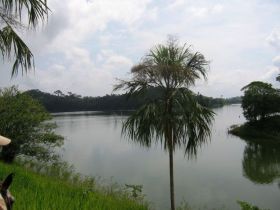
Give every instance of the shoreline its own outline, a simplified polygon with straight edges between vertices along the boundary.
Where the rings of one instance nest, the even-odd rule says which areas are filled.
[[[255,122],[245,122],[244,124],[238,125],[233,125],[229,128],[228,133],[239,137],[245,140],[265,143],[275,143],[280,144],[280,116],[278,115],[276,116],[269,117],[263,120],[259,120]]]

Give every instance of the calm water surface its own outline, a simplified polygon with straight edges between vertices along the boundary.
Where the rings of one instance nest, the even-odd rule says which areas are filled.
[[[237,137],[227,134],[227,129],[233,124],[245,122],[240,105],[233,105],[215,109],[216,115],[212,131],[212,137],[211,142],[205,145],[200,149],[196,160],[189,160],[185,157],[183,151],[177,150],[174,158],[175,182],[175,194],[177,203],[186,200],[190,205],[200,208],[239,209],[236,200],[245,200],[261,207],[276,210],[280,210],[280,147],[273,145],[260,145],[248,143]],[[151,201],[156,208],[162,210],[169,209],[169,173],[168,154],[162,150],[160,144],[149,149],[142,148],[121,137],[121,126],[126,117],[112,114],[104,114],[95,112],[89,113],[80,112],[73,114],[66,113],[57,115],[54,118],[58,126],[57,132],[65,137],[64,150],[60,150],[64,159],[75,166],[77,171],[87,175],[100,176],[109,180],[113,177],[113,180],[123,184],[131,184],[142,185],[147,200]]]

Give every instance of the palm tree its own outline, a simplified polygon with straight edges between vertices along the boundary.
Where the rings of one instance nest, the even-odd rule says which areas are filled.
[[[154,89],[158,92],[156,97],[148,100],[145,104],[131,115],[123,125],[123,131],[129,138],[143,146],[150,147],[152,143],[161,143],[165,151],[168,151],[169,155],[170,185],[171,210],[175,210],[174,191],[173,154],[176,148],[184,147],[186,154],[190,157],[196,154],[197,147],[207,140],[210,135],[210,126],[213,119],[214,113],[210,110],[198,104],[194,98],[194,94],[188,88],[195,84],[195,80],[201,77],[206,78],[206,73],[208,64],[203,55],[197,52],[192,54],[190,47],[183,46],[179,46],[177,41],[173,39],[169,39],[166,45],[158,45],[154,48],[150,50],[149,54],[144,57],[138,65],[134,66],[131,70],[132,77],[129,81],[121,80],[114,90],[124,89],[128,95],[143,94],[143,98],[149,89]]]
[[[16,31],[16,29],[29,28],[35,28],[40,21],[46,19],[48,15],[48,9],[47,5],[46,0],[0,0],[0,51],[4,59],[14,59],[12,70],[12,76],[16,76],[19,68],[22,70],[22,73],[26,72],[34,67],[34,62],[32,53],[28,47],[20,37]],[[23,25],[24,20],[22,19],[27,15],[27,26]]]

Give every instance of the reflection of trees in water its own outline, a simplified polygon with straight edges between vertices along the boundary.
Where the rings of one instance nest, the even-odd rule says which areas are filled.
[[[246,146],[244,150],[243,163],[243,172],[244,176],[251,180],[252,182],[262,184],[268,184],[273,182],[280,178],[280,145],[270,144],[261,144],[249,142]],[[279,185],[280,187],[280,182]]]

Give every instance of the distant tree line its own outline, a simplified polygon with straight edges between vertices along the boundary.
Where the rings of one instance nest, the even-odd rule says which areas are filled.
[[[61,112],[84,111],[99,111],[122,110],[134,110],[140,107],[147,99],[151,99],[156,98],[159,93],[158,90],[154,89],[149,90],[145,97],[141,95],[132,97],[129,97],[125,94],[114,94],[102,96],[95,97],[91,97],[87,96],[83,97],[80,95],[70,92],[64,93],[60,90],[56,90],[53,94],[43,92],[37,89],[27,91],[27,93],[35,99],[39,100],[46,110],[50,112]],[[207,97],[197,93],[196,98],[199,103],[204,106],[213,108],[216,107],[220,107],[226,104],[241,103],[241,97],[236,97],[227,99],[221,98],[217,98]]]

